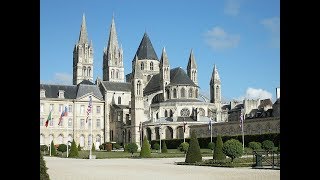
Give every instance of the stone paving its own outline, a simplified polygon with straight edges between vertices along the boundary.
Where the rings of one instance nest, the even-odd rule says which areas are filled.
[[[71,159],[52,157],[48,157],[44,157],[47,166],[49,175],[51,180],[210,180],[235,180],[233,179],[242,180],[276,180],[280,179],[280,170],[260,169],[253,169],[249,167],[241,168],[227,168],[215,167],[193,166],[174,165],[174,162],[180,162],[186,160],[183,158],[174,158],[140,159],[91,159],[93,160],[85,159]]]

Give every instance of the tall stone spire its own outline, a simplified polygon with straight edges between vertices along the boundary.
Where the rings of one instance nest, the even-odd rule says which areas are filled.
[[[213,84],[214,79],[215,80],[220,82],[220,79],[218,71],[216,66],[214,63],[214,66],[211,79],[211,80]]]
[[[187,74],[193,82],[197,85],[198,85],[197,76],[197,67],[195,59],[193,52],[193,49],[191,49],[191,50],[188,63],[187,68]]]
[[[123,82],[125,81],[124,77],[123,56],[123,52],[122,48],[119,48],[119,46],[117,38],[116,28],[114,19],[113,15],[110,28],[109,37],[107,45],[107,48],[104,49],[103,60],[103,79],[104,81]]]
[[[169,65],[167,54],[165,48],[165,46],[162,51],[162,53],[160,61],[160,65]]]
[[[210,101],[211,103],[215,103],[217,107],[221,107],[218,105],[221,105],[221,82],[216,65],[214,63],[214,66],[211,79],[210,82]]]
[[[81,28],[80,32],[79,39],[78,43],[81,44],[89,43],[88,42],[88,37],[86,25],[85,14],[83,14]]]
[[[163,48],[161,57],[160,62],[160,87],[163,92],[163,97],[162,97],[164,101],[170,99],[170,96],[168,88],[166,91],[166,87],[169,83],[170,85],[170,67],[167,54],[165,48]]]

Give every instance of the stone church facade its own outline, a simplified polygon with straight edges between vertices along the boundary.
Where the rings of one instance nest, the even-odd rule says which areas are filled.
[[[165,48],[163,48],[159,59],[146,32],[144,34],[132,61],[132,72],[124,76],[123,51],[118,42],[114,17],[111,23],[109,37],[107,44],[103,51],[103,72],[102,79],[98,78],[93,83],[93,43],[88,38],[85,17],[83,15],[79,38],[73,49],[73,85],[60,85],[40,84],[40,144],[49,144],[53,139],[55,144],[62,144],[73,139],[85,149],[89,149],[92,139],[97,149],[104,142],[115,142],[124,144],[134,142],[140,146],[142,137],[146,135],[149,140],[162,139],[172,139],[189,137],[191,126],[197,127],[206,124],[211,120],[215,123],[228,122],[229,110],[221,101],[221,80],[216,65],[214,65],[211,79],[208,83],[210,87],[210,99],[200,100],[198,81],[198,70],[194,53],[190,50],[190,56],[186,60],[187,67],[186,71],[180,67],[172,68]],[[65,106],[68,110],[68,115],[62,119],[62,123],[58,125],[59,118]],[[92,111],[87,122],[87,111],[90,95],[92,99]],[[44,125],[51,110],[53,119],[47,128]]]

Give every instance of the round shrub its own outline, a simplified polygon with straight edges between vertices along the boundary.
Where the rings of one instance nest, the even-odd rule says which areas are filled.
[[[158,150],[160,149],[160,145],[157,143],[156,143],[153,145],[153,149]]]
[[[266,140],[262,142],[262,148],[268,152],[272,150],[273,150],[274,146],[274,143],[273,142],[269,140]]]
[[[226,141],[223,146],[223,153],[227,156],[231,158],[231,162],[233,162],[234,159],[242,156],[243,152],[243,147],[241,142],[235,139],[231,139],[227,141]]]
[[[121,148],[120,144],[116,143],[114,145],[115,150],[116,149],[120,149]]]
[[[215,146],[214,142],[210,142],[209,144],[208,142],[208,148],[212,150],[213,150]]]
[[[48,146],[46,145],[40,145],[40,150],[43,151],[48,151]]]
[[[57,150],[63,153],[67,151],[67,145],[63,144],[61,144],[59,145]]]
[[[99,149],[102,150],[104,150],[104,145],[99,145]]]
[[[189,143],[185,142],[184,142],[180,144],[178,148],[181,152],[187,153],[189,147]]]
[[[256,142],[252,141],[254,142],[250,142],[248,146],[253,150],[256,150],[261,149],[261,143],[260,142]]]
[[[132,157],[133,155],[133,153],[137,152],[138,147],[136,143],[128,143],[130,144],[126,144],[125,147],[125,151],[131,153],[132,153]]]

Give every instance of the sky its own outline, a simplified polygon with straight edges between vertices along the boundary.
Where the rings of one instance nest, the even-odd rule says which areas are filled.
[[[206,96],[210,96],[209,84],[214,64],[216,64],[221,81],[222,101],[227,102],[231,100],[256,99],[263,99],[270,98],[274,103],[276,99],[276,88],[280,86],[280,0],[274,0],[182,0],[137,0],[133,1],[119,0],[67,0],[40,0],[40,83],[72,85],[72,73],[73,47],[78,41],[83,14],[85,14],[89,41],[92,40],[94,53],[93,79],[102,78],[103,50],[107,45],[112,16],[114,16],[119,45],[122,45],[123,50],[125,74],[131,73],[131,63],[145,32],[148,34],[159,60],[163,47],[165,47],[171,68],[180,67],[186,70],[189,56],[192,48],[198,68],[198,81],[201,93]]]

